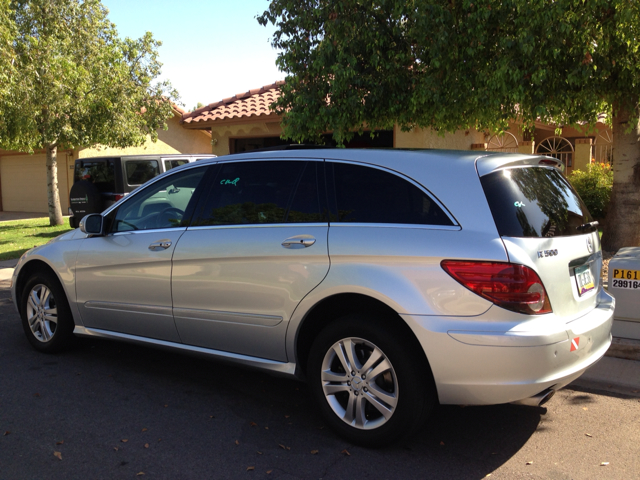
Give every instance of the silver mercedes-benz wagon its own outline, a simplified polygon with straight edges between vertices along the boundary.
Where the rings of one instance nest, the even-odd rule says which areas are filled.
[[[321,149],[286,149],[226,156],[188,164],[158,176],[100,214],[87,215],[78,228],[24,254],[13,274],[12,294],[30,344],[42,352],[60,351],[77,336],[108,338],[181,351],[305,379],[327,422],[348,440],[366,445],[383,445],[421,426],[435,404],[485,405],[512,402],[538,406],[600,359],[610,345],[614,299],[604,291],[600,282],[602,258],[597,225],[560,170],[560,162],[547,157],[479,152]]]

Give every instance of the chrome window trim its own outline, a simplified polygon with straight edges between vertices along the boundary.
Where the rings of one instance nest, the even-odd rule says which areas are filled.
[[[389,168],[373,164],[348,160],[339,160],[327,159],[326,162],[349,164],[360,166],[365,166],[383,171],[399,177],[415,186],[436,203],[454,225],[461,228],[459,223],[448,209],[438,198],[422,185],[420,183],[396,170]],[[437,226],[439,225],[427,224],[412,224],[410,225],[427,226]],[[376,223],[370,225],[395,225],[397,224]],[[351,222],[343,222],[347,224]]]
[[[336,222],[329,225],[332,227],[354,227],[377,228],[389,228],[410,229],[433,230],[438,230],[459,231],[463,229],[459,224],[453,225],[444,225],[422,224],[405,224],[383,223],[369,223],[347,222]]]
[[[189,226],[186,230],[196,230],[219,229],[224,229],[231,228],[235,229],[242,228],[271,228],[276,227],[276,228],[299,227],[303,228],[314,227],[328,227],[330,222],[309,223],[284,223],[262,224],[236,224],[214,225],[209,225]]]
[[[182,227],[164,228],[155,229],[135,230],[115,232],[110,232],[104,236],[117,236],[133,234],[159,233],[182,231],[186,231],[188,227],[180,226]]]
[[[405,229],[438,230],[460,231],[463,228],[459,225],[442,225],[420,224],[407,224],[375,223],[339,222],[333,223],[329,222],[322,222],[318,223],[295,223],[261,224],[238,224],[218,225],[196,226],[191,226],[187,228],[189,231],[194,230],[219,229],[230,228],[269,228],[273,227],[280,228],[293,227],[298,226],[302,228],[311,227],[355,227],[378,228],[396,228]],[[118,232],[121,233],[130,233],[128,232]],[[149,231],[145,230],[140,232]]]

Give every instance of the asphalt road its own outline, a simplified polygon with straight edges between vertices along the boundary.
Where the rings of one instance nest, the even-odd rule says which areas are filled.
[[[350,445],[325,428],[302,383],[195,358],[113,342],[84,339],[76,349],[60,355],[45,355],[30,349],[4,283],[0,285],[0,479],[206,479],[226,478],[257,479],[330,478],[414,479],[546,478],[559,479],[608,478],[627,479],[640,478],[640,398],[567,389],[558,393],[543,409],[508,405],[488,407],[439,407],[423,432],[394,446],[373,451]]]

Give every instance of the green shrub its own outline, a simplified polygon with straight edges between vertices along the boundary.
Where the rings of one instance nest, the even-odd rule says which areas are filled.
[[[601,163],[592,163],[587,166],[586,171],[579,170],[575,170],[568,176],[569,180],[576,190],[586,205],[589,211],[594,218],[600,220],[604,219],[609,204],[613,180],[613,170],[609,164]]]

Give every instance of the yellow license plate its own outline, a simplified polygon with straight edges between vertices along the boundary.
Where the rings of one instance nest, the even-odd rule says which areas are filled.
[[[617,269],[613,269],[613,279],[629,280],[636,281],[640,281],[640,271],[636,270]]]

